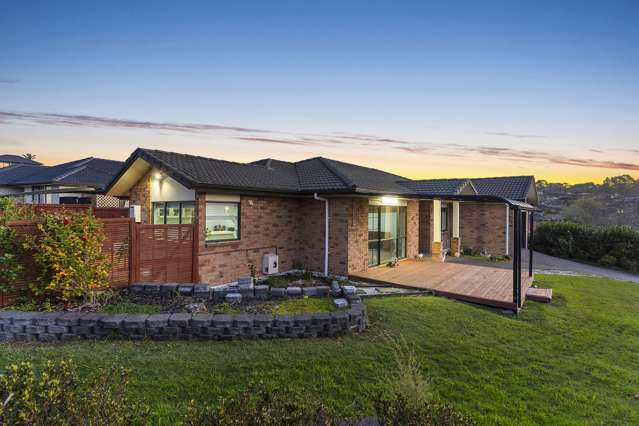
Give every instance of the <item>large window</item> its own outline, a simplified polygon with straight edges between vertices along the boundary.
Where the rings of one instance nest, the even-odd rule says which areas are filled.
[[[195,202],[154,202],[152,205],[153,212],[152,221],[153,224],[189,224],[193,223],[195,208]]]
[[[394,258],[402,258],[406,257],[406,207],[400,206],[383,206],[369,205],[368,220],[368,262],[369,266],[373,266],[389,262]]]
[[[206,219],[205,228],[205,240],[208,242],[236,240],[240,238],[240,208],[239,203],[215,202],[207,202],[205,215]]]

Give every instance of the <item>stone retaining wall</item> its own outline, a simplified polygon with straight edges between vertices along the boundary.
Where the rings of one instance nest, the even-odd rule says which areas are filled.
[[[138,340],[148,338],[155,340],[229,340],[235,338],[316,337],[327,337],[347,334],[364,330],[368,323],[366,306],[356,300],[349,308],[338,312],[294,315],[245,314],[239,315],[187,314],[182,313],[142,315],[85,313],[67,312],[44,312],[0,311],[0,341],[36,341],[47,342],[110,338]]]

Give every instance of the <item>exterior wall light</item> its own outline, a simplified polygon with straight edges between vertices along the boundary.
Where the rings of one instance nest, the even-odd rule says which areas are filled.
[[[397,197],[391,196],[382,196],[381,199],[381,203],[384,205],[397,205],[399,204],[399,200]]]

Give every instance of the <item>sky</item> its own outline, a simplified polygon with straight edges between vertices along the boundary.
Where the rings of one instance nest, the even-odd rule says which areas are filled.
[[[571,183],[593,181],[620,174],[639,176],[639,2],[635,1],[472,1],[468,2],[340,1],[126,2],[18,1],[0,0],[0,153],[33,153],[47,165],[89,156],[125,160],[137,146],[243,162],[269,157],[294,161],[319,155],[382,169],[411,178],[475,177],[532,174],[541,179]]]

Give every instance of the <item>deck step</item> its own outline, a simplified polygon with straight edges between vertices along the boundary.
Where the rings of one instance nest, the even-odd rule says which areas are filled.
[[[540,288],[530,287],[526,293],[526,297],[531,300],[544,303],[548,303],[552,301],[552,297],[553,291],[549,288]]]

